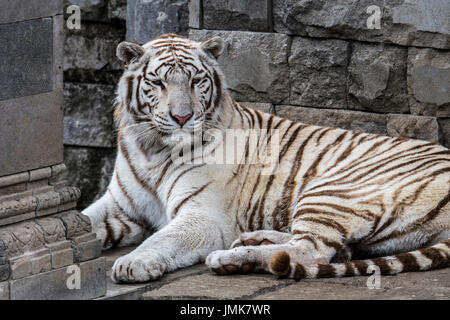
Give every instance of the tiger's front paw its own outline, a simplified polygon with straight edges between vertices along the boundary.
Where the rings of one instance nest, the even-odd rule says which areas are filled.
[[[218,274],[249,273],[255,270],[255,268],[257,265],[257,260],[255,257],[255,251],[251,248],[240,247],[232,249],[228,250],[218,250],[213,252],[208,255],[205,262],[209,269],[214,272]]]
[[[112,268],[111,279],[117,283],[134,283],[145,282],[161,278],[166,269],[166,265],[161,256],[155,253],[141,254],[136,254],[132,252],[129,254],[121,257],[116,260]]]

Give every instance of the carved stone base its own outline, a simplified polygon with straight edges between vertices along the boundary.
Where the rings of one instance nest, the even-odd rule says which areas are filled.
[[[66,269],[74,264],[91,260],[95,261],[95,270],[102,269],[102,280],[104,276],[104,259],[95,259],[101,255],[101,244],[92,231],[89,218],[75,210],[76,202],[80,195],[80,191],[74,187],[66,187],[63,182],[56,182],[58,174],[65,170],[65,166],[63,164],[4,177],[0,177],[0,299],[26,299],[69,298],[73,297],[86,298],[98,297],[99,291],[95,290],[87,294],[79,292],[66,291],[66,281],[70,274],[66,274]],[[87,269],[83,273],[89,272],[93,265],[89,263],[81,263],[78,267]],[[37,290],[36,286],[44,286],[49,290]],[[86,281],[93,281],[89,275],[83,275]],[[95,282],[100,282],[101,278],[95,278]]]

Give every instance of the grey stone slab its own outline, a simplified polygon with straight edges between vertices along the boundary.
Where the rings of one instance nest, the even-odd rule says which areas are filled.
[[[0,0],[0,8],[3,8],[0,11],[0,24],[3,24],[15,22],[54,16],[55,15],[63,13],[63,4],[61,0],[13,0],[15,1],[7,0]],[[4,10],[4,8],[8,8],[8,10]]]
[[[117,46],[124,38],[124,27],[113,24],[89,23],[82,23],[80,31],[67,32],[64,42],[64,82],[111,84],[116,86],[119,79],[123,71],[123,64],[116,56],[116,50]]]
[[[188,6],[189,12],[189,27],[192,28],[198,29],[202,28],[203,12],[202,4],[201,0],[189,0]]]
[[[409,48],[408,53],[408,89],[410,97],[410,105],[411,113],[419,115],[446,117],[450,117],[450,55],[448,51],[443,51],[431,49]]]
[[[62,268],[24,278],[22,279],[11,281],[10,286],[10,296],[12,300],[54,300],[91,299],[101,297],[106,293],[105,262],[103,258],[99,258],[94,260],[76,264],[79,268],[80,282],[80,289],[69,289],[68,285],[77,273],[66,267]]]
[[[424,272],[404,273],[393,276],[382,276],[380,280],[380,288],[369,289],[367,286],[368,277],[358,277],[334,279],[311,279],[302,280],[284,288],[257,296],[255,299],[260,300],[370,300],[446,300],[450,299],[450,268],[430,271]]]
[[[137,0],[135,4],[133,0],[128,6],[129,11],[135,8],[134,13],[128,14],[127,27],[131,30],[127,34],[127,39],[143,44],[162,34],[170,33],[174,33],[187,36],[189,27],[189,23],[188,0]],[[135,24],[131,27],[128,25]]]
[[[273,276],[269,275],[235,275],[231,277],[225,276],[219,276],[208,272],[205,274],[190,276],[174,281],[164,285],[157,289],[147,292],[142,295],[142,300],[173,299],[246,299],[258,294],[261,291],[271,290],[291,284],[294,280],[280,280]]]
[[[23,255],[11,258],[10,261],[11,279],[20,279],[32,275],[44,272],[51,270],[51,258],[49,249],[45,248],[41,249],[30,253],[28,252]]]
[[[56,269],[73,264],[74,260],[74,256],[70,241],[66,240],[63,240],[58,242],[47,244],[47,248],[51,249],[50,250],[51,256],[51,261],[52,269]]]
[[[89,234],[77,237],[71,239],[72,241],[72,246],[74,254],[74,262],[80,262],[90,260],[96,258],[101,255],[102,249],[102,243],[100,239],[97,239],[94,233],[89,233]]]
[[[0,100],[3,100],[53,91],[53,69],[52,65],[53,55],[53,22],[51,18],[43,18],[41,19],[33,20],[3,25],[0,25],[0,42],[2,45],[0,48],[0,56],[4,57],[0,67]]]
[[[326,0],[317,0],[313,1],[307,0],[273,0],[274,22],[274,30],[279,32],[304,36],[347,39],[375,42],[394,43],[407,46],[419,46],[446,49],[450,48],[450,37],[448,13],[450,9],[450,3],[446,0],[417,0],[413,1],[399,0],[386,1],[382,0],[363,0],[359,1],[345,0],[330,1]],[[378,28],[368,27],[369,23],[368,19],[378,13],[368,9],[372,6],[376,6],[379,10],[380,23]]]
[[[19,173],[6,176],[0,177],[0,187],[4,187],[17,184],[23,182],[29,181],[29,172],[21,172],[23,173]]]
[[[437,119],[433,117],[418,116],[408,115],[402,115],[392,114],[387,116],[387,131],[389,135],[397,137],[404,137],[438,142],[439,138],[439,132]]]
[[[322,40],[299,37],[295,37],[292,44],[291,52],[289,57],[290,83],[290,104],[300,105],[308,107],[331,108],[347,108],[346,96],[347,66],[350,47],[348,42],[340,40]]]
[[[290,45],[290,40],[288,36],[280,34],[268,33],[261,33],[238,31],[222,31],[190,30],[190,38],[194,40],[199,41],[216,36],[220,37],[225,41],[226,45],[224,53],[218,59],[220,65],[225,75],[229,89],[237,101],[243,101],[281,103],[287,103],[289,95],[289,72],[287,63]]]
[[[248,0],[244,1],[240,0],[223,0],[219,1],[215,0],[203,0],[203,29],[226,30],[234,30],[253,31],[266,32],[271,31],[271,1],[267,0]]]
[[[0,101],[0,128],[2,128],[2,135],[0,139],[0,176],[2,176],[33,169],[54,165],[62,162],[62,113],[61,109],[62,103],[62,92],[56,91],[54,92],[8,100]]]
[[[34,170],[32,170],[29,172],[30,176],[29,181],[35,181],[45,179],[51,177],[51,167],[45,167],[47,168],[42,168]]]
[[[370,133],[381,134],[387,135],[386,126],[386,115],[362,112],[356,111],[338,110],[322,109],[280,105],[282,106],[275,106],[276,114],[278,116],[287,118],[304,123],[330,127],[335,127],[350,130],[359,130]]]
[[[110,85],[90,84],[78,84],[66,83],[64,91],[65,98],[64,105],[64,145],[71,145],[97,147],[111,147],[115,145],[115,136],[113,120],[113,107],[115,96],[115,86]]]
[[[407,55],[408,49],[403,47],[382,45],[383,44],[353,43],[348,71],[349,76],[348,81],[349,109],[365,110],[377,112],[409,113],[409,106],[406,71],[407,69]]]
[[[126,40],[129,41],[134,41],[135,37],[135,19],[136,5],[138,0],[127,0],[127,7],[126,28]]]

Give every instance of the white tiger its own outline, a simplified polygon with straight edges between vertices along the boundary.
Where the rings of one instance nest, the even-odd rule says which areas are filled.
[[[118,57],[127,64],[119,84],[115,117],[118,127],[118,152],[114,172],[107,191],[100,199],[83,211],[91,220],[97,236],[103,241],[104,249],[141,243],[134,251],[118,259],[113,266],[112,279],[118,282],[141,282],[160,278],[164,273],[205,261],[211,270],[220,274],[258,270],[298,279],[306,277],[329,277],[367,274],[367,267],[374,264],[380,267],[382,274],[424,270],[448,266],[450,259],[450,150],[433,143],[302,124],[247,108],[235,102],[227,91],[225,81],[216,60],[225,47],[221,38],[214,38],[198,43],[173,34],[158,37],[143,46],[127,42],[120,43],[117,50]],[[229,163],[197,161],[178,163],[174,155],[198,159],[220,158],[220,150],[227,152],[236,147],[239,160]],[[229,130],[237,130],[241,145],[225,138]],[[200,133],[215,132],[214,138],[209,141]],[[173,137],[193,140],[184,145]],[[279,151],[275,162],[273,156],[277,146]],[[381,256],[368,260],[349,260]]]

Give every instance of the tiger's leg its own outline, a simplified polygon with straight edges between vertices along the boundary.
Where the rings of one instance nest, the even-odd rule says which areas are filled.
[[[329,263],[336,254],[350,253],[345,244],[353,235],[362,236],[370,232],[373,222],[370,218],[364,217],[357,218],[341,216],[332,218],[324,213],[323,215],[319,214],[314,210],[301,212],[299,204],[292,217],[293,221],[291,229],[291,239],[283,244],[274,244],[262,246],[246,246],[234,248],[230,250],[222,250],[211,253],[205,261],[211,270],[217,273],[222,274],[238,272],[263,271],[279,274],[287,270],[279,270],[280,266],[287,267],[282,258],[289,257],[290,261],[307,265],[313,265]]]
[[[170,223],[147,239],[138,247],[130,253],[117,259],[112,268],[112,280],[116,282],[125,282],[130,283],[143,282],[160,278],[164,273],[203,262],[208,254],[215,250],[229,247],[233,239],[237,236],[234,230],[228,222],[225,215],[212,208],[206,208],[199,206],[197,202],[187,202]]]
[[[289,233],[281,232],[273,230],[260,230],[252,232],[247,232],[240,234],[239,238],[232,243],[231,248],[234,248],[240,246],[252,246],[274,244],[282,244],[288,242],[293,236]]]
[[[93,231],[102,242],[104,251],[113,247],[121,247],[136,244],[142,242],[148,235],[150,231],[143,221],[140,221],[129,216],[124,209],[115,198],[109,190],[102,197],[87,208],[81,212],[85,215],[89,216],[92,225]]]

